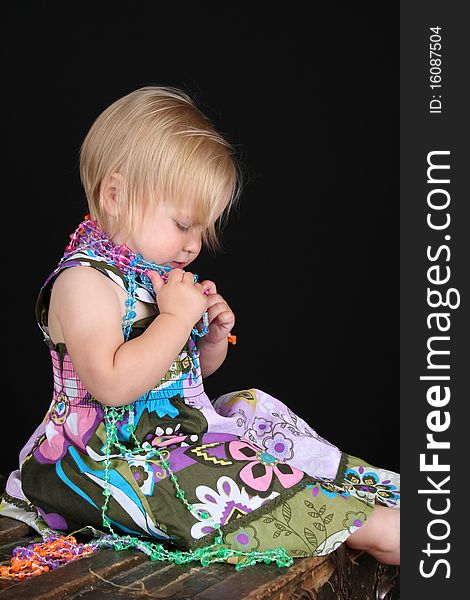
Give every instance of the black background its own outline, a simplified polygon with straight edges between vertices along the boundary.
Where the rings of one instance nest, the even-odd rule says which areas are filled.
[[[321,9],[313,5],[268,3],[256,15],[238,3],[192,2],[170,9],[167,2],[111,3],[97,14],[98,2],[61,12],[29,7],[10,8],[6,21],[8,73],[4,73],[3,112],[8,163],[4,172],[4,240],[4,290],[3,336],[8,351],[4,367],[4,430],[8,443],[3,445],[1,471],[7,473],[18,465],[18,453],[49,408],[52,386],[50,360],[34,317],[34,303],[43,280],[56,265],[72,231],[87,211],[78,171],[78,151],[85,134],[98,114],[116,99],[143,85],[175,85],[185,90],[237,148],[246,175],[240,204],[223,234],[224,252],[216,257],[201,256],[192,267],[204,278],[213,279],[236,313],[238,342],[219,371],[205,381],[210,398],[235,389],[258,387],[282,400],[321,434],[347,452],[384,467],[399,471],[398,276],[398,228],[399,44],[398,9],[384,16],[365,7]]]

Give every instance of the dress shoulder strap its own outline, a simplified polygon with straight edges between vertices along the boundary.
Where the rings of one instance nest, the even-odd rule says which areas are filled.
[[[126,277],[115,265],[110,263],[105,259],[95,254],[91,249],[85,248],[81,248],[61,260],[55,270],[46,279],[39,292],[35,308],[36,320],[44,336],[46,343],[52,344],[49,334],[48,327],[48,313],[52,288],[57,277],[64,269],[76,266],[88,266],[96,269],[108,277],[127,292],[128,290],[128,283]],[[136,294],[136,298],[144,302],[151,303],[155,303],[155,298],[148,290],[137,284]]]

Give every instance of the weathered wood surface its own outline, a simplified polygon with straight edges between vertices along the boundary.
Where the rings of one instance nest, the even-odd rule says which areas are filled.
[[[93,555],[76,560],[53,571],[22,581],[0,577],[0,600],[42,599],[53,600],[61,598],[91,600],[123,600],[151,598],[173,600],[393,600],[399,599],[399,568],[381,565],[368,554],[349,551],[343,544],[337,551],[327,556],[295,559],[292,568],[281,568],[271,565],[259,564],[237,572],[232,565],[217,564],[204,568],[195,564],[177,565],[152,561],[138,550],[115,551],[110,549],[102,550]],[[41,541],[41,537],[27,525],[6,517],[0,517],[0,564],[8,564],[14,548]],[[91,539],[77,536],[78,542]]]
[[[0,600],[28,598],[48,600],[67,598],[88,600],[152,598],[179,600],[269,600],[395,600],[399,599],[398,568],[381,566],[367,554],[353,554],[343,546],[339,550],[329,556],[294,560],[293,567],[285,568],[262,564],[237,572],[231,565],[217,564],[205,568],[195,565],[176,565],[151,561],[143,554],[134,550],[121,551],[103,550],[94,555],[77,560],[48,573],[22,581],[0,578]],[[13,547],[41,541],[40,536],[26,525],[5,517],[0,517],[0,562],[8,565]]]

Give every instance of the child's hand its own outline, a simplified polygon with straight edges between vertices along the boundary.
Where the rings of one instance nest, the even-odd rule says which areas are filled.
[[[168,279],[166,284],[156,271],[150,270],[146,273],[149,278],[156,293],[156,299],[160,314],[171,314],[186,325],[190,331],[196,322],[201,319],[202,315],[207,309],[207,300],[205,295],[203,286],[199,283],[194,283],[194,277],[192,273],[188,271],[183,272],[181,269],[172,269],[168,275]]]
[[[235,315],[225,300],[217,291],[215,283],[209,280],[201,281],[207,300],[207,308],[209,320],[209,334],[200,339],[200,343],[217,344],[223,340],[226,342],[235,323]]]

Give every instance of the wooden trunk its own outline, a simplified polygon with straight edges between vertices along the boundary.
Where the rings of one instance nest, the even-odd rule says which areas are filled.
[[[177,565],[152,561],[144,554],[136,550],[117,551],[106,549],[88,557],[81,558],[50,572],[23,581],[0,577],[0,600],[41,599],[45,600],[68,599],[100,600],[149,598],[179,600],[337,600],[397,600],[399,596],[399,568],[380,564],[368,554],[349,550],[344,544],[336,551],[326,556],[296,559],[290,568],[261,564],[237,572],[232,565],[216,564],[204,568],[195,564]],[[0,517],[0,563],[9,565],[14,547],[42,541],[40,535],[27,525],[7,517]]]

